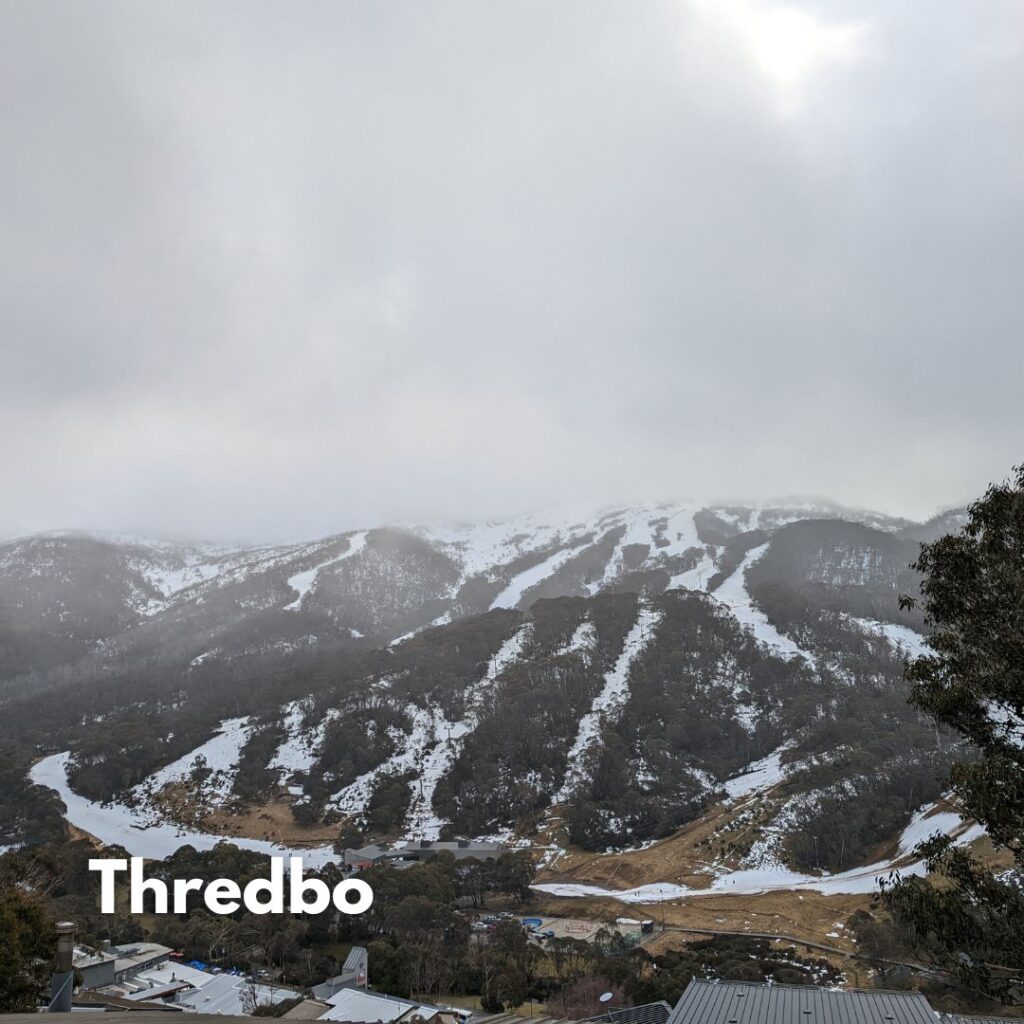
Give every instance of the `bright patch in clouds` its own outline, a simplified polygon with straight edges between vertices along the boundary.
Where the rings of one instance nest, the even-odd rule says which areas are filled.
[[[775,87],[783,112],[795,113],[801,105],[811,78],[831,67],[855,65],[864,55],[869,26],[864,22],[830,23],[803,8],[791,5],[767,5],[756,0],[698,0],[698,8],[702,15],[712,20],[716,27],[736,40],[758,69]]]

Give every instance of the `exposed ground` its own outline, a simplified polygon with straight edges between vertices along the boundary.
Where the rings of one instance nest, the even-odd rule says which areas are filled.
[[[610,898],[570,898],[548,897],[534,901],[539,913],[612,922],[618,917],[654,920],[660,932],[645,944],[645,948],[658,951],[660,944],[667,948],[682,940],[670,933],[661,933],[662,928],[693,928],[718,931],[788,935],[849,950],[855,949],[852,937],[847,935],[846,922],[855,911],[870,907],[871,897],[863,895],[824,895],[812,892],[777,891],[755,895],[721,895],[692,897],[654,904],[625,904]]]
[[[671,836],[645,849],[624,851],[620,853],[590,853],[570,848],[537,877],[539,882],[572,881],[623,889],[656,882],[669,881],[700,888],[707,886],[706,866],[719,850],[716,839],[725,827],[733,821],[736,809],[717,802],[699,818],[685,825]]]
[[[202,818],[203,829],[212,833],[257,839],[266,839],[285,846],[321,846],[332,843],[336,839],[338,832],[338,825],[323,825],[307,826],[297,823],[292,814],[290,801],[285,799],[274,799],[261,806],[250,807],[240,811],[223,808],[211,811]]]

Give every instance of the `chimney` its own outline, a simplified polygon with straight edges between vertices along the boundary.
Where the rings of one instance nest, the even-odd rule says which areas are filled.
[[[50,1002],[47,1008],[48,1012],[71,1012],[74,979],[73,958],[76,924],[65,920],[56,925],[57,942],[55,971],[51,980]]]

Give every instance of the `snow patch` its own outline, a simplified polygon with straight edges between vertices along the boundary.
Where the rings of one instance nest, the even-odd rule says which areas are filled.
[[[786,772],[782,765],[782,755],[792,745],[788,743],[781,746],[770,755],[747,766],[743,773],[726,781],[723,786],[730,800],[736,800],[744,798],[755,792],[763,792],[777,785],[785,779]]]
[[[612,897],[626,903],[654,903],[683,898],[724,894],[748,895],[778,890],[795,890],[814,891],[826,894],[863,894],[876,892],[879,880],[898,869],[902,876],[924,876],[927,870],[924,860],[907,861],[917,843],[937,831],[953,837],[956,845],[966,845],[983,835],[985,830],[976,823],[969,824],[957,814],[948,812],[932,813],[933,806],[918,812],[901,835],[896,858],[833,874],[811,875],[793,871],[775,862],[756,867],[724,872],[713,878],[709,887],[701,889],[667,882],[651,884],[619,891],[592,885],[572,883],[548,883],[533,885],[535,889],[553,895],[571,897]]]
[[[800,648],[794,641],[777,630],[769,621],[766,615],[755,606],[746,588],[745,574],[747,569],[762,558],[770,544],[766,543],[748,551],[739,566],[719,587],[712,596],[725,604],[744,627],[750,630],[758,641],[764,644],[783,657],[799,656],[813,665],[814,661],[811,655]]]
[[[927,644],[927,638],[922,634],[906,626],[892,623],[887,623],[872,619],[851,617],[854,622],[869,633],[885,637],[899,653],[911,659],[919,657],[925,654],[933,653]]]
[[[433,740],[439,711],[410,704],[404,709],[413,722],[408,734],[395,726],[388,731],[395,743],[395,753],[379,765],[360,776],[331,797],[329,803],[343,814],[349,815],[359,813],[365,809],[378,782],[387,775],[402,774],[415,770],[424,750]]]
[[[105,845],[120,845],[131,854],[151,859],[165,859],[186,844],[200,851],[212,850],[218,843],[227,842],[239,848],[267,855],[302,857],[305,867],[320,868],[339,859],[330,846],[314,848],[287,848],[266,841],[204,833],[166,821],[140,823],[136,811],[123,804],[100,804],[74,793],[66,775],[71,756],[69,751],[45,757],[35,764],[29,772],[30,781],[56,791],[64,804],[68,823],[89,833]]]
[[[498,608],[516,608],[522,599],[525,592],[556,573],[566,562],[592,543],[590,540],[585,540],[555,553],[537,565],[514,576],[508,585],[494,600],[490,606],[491,610]]]
[[[556,650],[555,654],[559,656],[568,656],[578,654],[589,654],[596,642],[596,629],[590,621],[585,620],[577,627],[572,636],[567,642]]]
[[[445,822],[435,814],[432,804],[438,783],[451,769],[462,750],[466,737],[474,731],[479,723],[486,697],[503,671],[520,658],[531,629],[530,624],[522,626],[505,641],[490,661],[487,671],[481,680],[466,690],[465,697],[465,712],[462,719],[451,723],[440,712],[434,717],[433,730],[436,746],[424,756],[414,788],[414,794],[407,820],[405,832],[410,838],[437,840]]]
[[[278,748],[268,766],[270,770],[279,769],[287,776],[300,772],[308,772],[315,762],[317,750],[321,742],[327,719],[311,732],[302,728],[308,705],[305,701],[296,701],[284,707],[286,738]]]
[[[247,741],[252,731],[251,719],[246,716],[222,721],[217,734],[203,744],[153,774],[130,791],[133,800],[145,802],[158,793],[167,785],[188,780],[192,776],[197,761],[200,757],[212,774],[204,784],[204,790],[221,800],[229,794],[236,774],[241,749]]]
[[[298,610],[307,593],[312,589],[319,573],[322,569],[335,565],[356,555],[364,549],[366,545],[368,530],[352,534],[349,539],[349,546],[343,554],[320,563],[312,568],[298,573],[288,578],[287,585],[298,594],[295,600],[284,606],[284,610]]]
[[[649,644],[661,619],[661,613],[641,604],[636,621],[625,638],[623,648],[612,670],[605,674],[603,688],[594,700],[590,710],[580,721],[576,738],[568,754],[568,769],[562,787],[552,800],[555,805],[566,802],[585,779],[587,775],[589,755],[599,742],[602,718],[619,713],[628,698],[629,673],[634,660]]]

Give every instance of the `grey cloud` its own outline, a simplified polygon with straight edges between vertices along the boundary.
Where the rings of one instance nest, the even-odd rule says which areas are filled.
[[[1015,4],[901,3],[770,3],[765,0],[617,3],[103,3],[86,4],[0,2],[2,232],[0,236],[0,467],[6,487],[0,533],[70,525],[252,537],[317,533],[371,521],[503,514],[558,501],[814,493],[912,515],[967,498],[1022,458],[1021,236],[1024,193],[1024,35]]]

